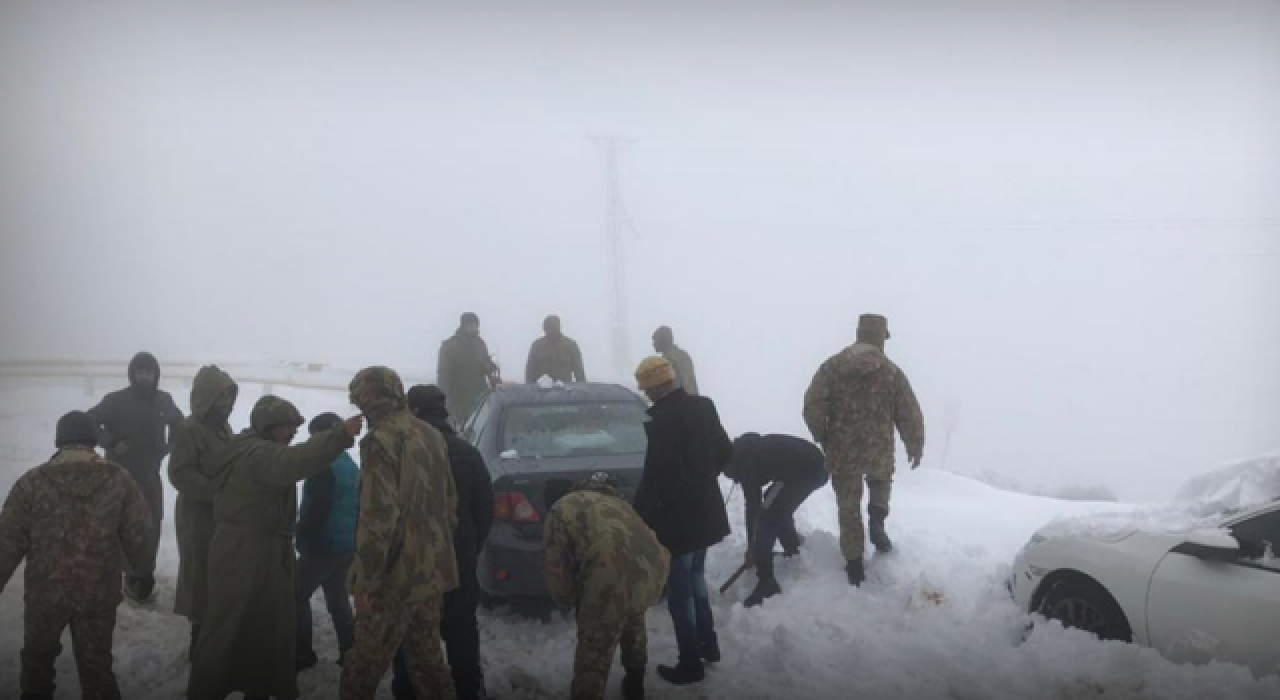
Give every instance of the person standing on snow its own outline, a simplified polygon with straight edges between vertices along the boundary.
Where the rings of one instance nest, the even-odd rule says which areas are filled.
[[[553,315],[545,319],[543,325],[545,335],[534,342],[529,352],[526,370],[526,383],[533,384],[544,376],[561,383],[586,382],[583,359],[579,346],[574,340],[562,333],[560,317]]]
[[[457,526],[452,535],[459,576],[459,587],[443,595],[440,635],[443,640],[459,700],[483,700],[486,696],[480,657],[480,639],[476,614],[480,593],[476,563],[493,523],[494,499],[491,476],[479,451],[457,435],[449,419],[446,396],[437,386],[419,385],[408,390],[408,405],[414,416],[435,428],[445,437],[449,463],[457,494]],[[398,700],[413,700],[417,698],[410,682],[403,651],[395,655],[392,694]]]
[[[477,315],[469,312],[462,315],[459,328],[453,336],[442,343],[438,356],[437,383],[448,399],[448,413],[459,421],[466,421],[471,415],[485,391],[499,384],[498,368],[492,359],[486,344],[479,332],[480,322]]]
[[[719,419],[714,403],[705,397],[695,397],[676,387],[675,371],[663,357],[650,357],[643,361],[635,373],[638,386],[654,402],[645,425],[648,442],[642,476],[635,500],[636,510],[670,552],[671,560],[668,582],[668,604],[680,652],[677,666],[658,666],[658,673],[665,681],[683,685],[704,679],[703,661],[719,662],[720,653],[704,575],[706,550],[730,534],[729,522],[717,478],[732,456],[732,445]]]
[[[209,475],[213,473],[213,461],[233,437],[229,419],[238,395],[238,387],[229,375],[214,365],[200,367],[195,377],[190,395],[191,415],[180,424],[175,432],[168,468],[169,481],[178,493],[175,511],[175,528],[180,560],[174,611],[188,618],[191,628],[188,660],[193,659],[208,598],[208,568],[209,546],[214,530],[213,513],[214,486]]]
[[[775,541],[781,541],[785,556],[795,556],[803,539],[796,531],[793,516],[798,507],[816,490],[826,484],[828,479],[822,451],[807,440],[787,435],[760,435],[756,433],[746,433],[733,442],[733,458],[725,470],[725,475],[739,483],[743,491],[748,544],[745,563],[756,566],[758,585],[744,601],[744,607],[755,607],[765,599],[782,592],[773,568],[773,546]]]
[[[290,447],[303,418],[289,401],[267,394],[257,401],[251,413],[251,427],[235,437],[214,461],[209,475],[214,486],[214,532],[209,551],[209,600],[186,692],[189,700],[221,700],[238,690],[248,699],[274,697],[281,700],[298,699],[295,663],[295,566],[293,536],[297,506],[297,482],[323,471],[352,444],[362,428],[362,418],[354,417],[314,436],[304,444]]]
[[[659,353],[671,363],[676,375],[677,387],[683,389],[692,396],[699,396],[698,385],[693,360],[687,352],[675,344],[673,332],[670,327],[662,326],[655,331],[652,338],[654,350]]]
[[[108,457],[125,468],[137,482],[147,500],[153,519],[154,542],[150,545],[154,558],[159,546],[159,539],[164,513],[164,490],[160,472],[161,462],[169,451],[176,428],[183,420],[183,415],[168,392],[158,389],[160,368],[155,357],[149,353],[139,352],[128,365],[129,387],[108,394],[88,412],[96,427],[98,442]],[[154,569],[128,572],[124,579],[124,592],[130,598],[139,602],[151,601],[154,591]]]
[[[350,398],[369,421],[370,431],[361,442],[360,518],[358,524],[356,558],[352,568],[352,586],[357,608],[355,644],[344,660],[340,693],[341,700],[371,700],[397,649],[403,644],[407,670],[416,696],[433,700],[455,700],[457,691],[441,650],[439,636],[443,595],[458,587],[459,579],[452,535],[457,522],[457,496],[449,465],[446,442],[439,431],[410,414],[401,380],[395,372],[385,367],[370,367],[358,372],[349,385]]]
[[[598,700],[602,699],[615,651],[621,644],[621,660],[625,673],[621,689],[625,700],[643,700],[643,682],[647,660],[646,610],[658,601],[669,572],[669,554],[651,530],[616,489],[608,473],[598,473],[575,485],[564,479],[551,479],[545,487],[546,523],[543,534],[542,571],[549,593],[557,603],[575,609],[578,635],[570,700]]]
[[[304,483],[296,534],[296,548],[299,555],[296,568],[296,667],[299,671],[314,667],[319,661],[313,646],[313,623],[310,601],[317,589],[323,588],[325,600],[339,644],[339,662],[352,645],[354,618],[348,590],[348,572],[354,557],[357,519],[359,468],[345,450],[333,460],[328,469],[306,479]],[[313,418],[308,427],[311,437],[327,431],[342,423],[341,417],[333,413],[323,413]]]
[[[890,337],[885,316],[865,314],[859,318],[856,343],[822,363],[805,394],[803,417],[813,437],[824,449],[837,500],[841,534],[841,550],[847,562],[846,571],[850,585],[859,586],[865,578],[863,558],[864,536],[861,508],[864,478],[869,492],[870,537],[878,552],[889,552],[893,546],[883,527],[889,512],[892,479],[894,472],[894,431],[896,427],[913,469],[920,465],[925,436],[922,412],[905,373],[884,354],[884,343]]]
[[[27,472],[14,483],[0,513],[0,591],[6,586],[19,564],[26,558],[24,602],[24,644],[21,654],[20,689],[23,700],[53,700],[55,688],[55,662],[62,649],[60,641],[65,627],[71,627],[74,655],[84,697],[117,700],[121,697],[112,667],[112,646],[117,607],[122,599],[120,580],[126,562],[132,571],[150,570],[154,565],[153,515],[135,479],[123,468],[100,457],[94,450],[97,442],[93,420],[85,413],[76,411],[64,415],[57,423],[55,443],[58,450],[49,462]]]

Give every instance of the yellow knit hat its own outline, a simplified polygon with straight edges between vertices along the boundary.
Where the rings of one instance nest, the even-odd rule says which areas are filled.
[[[636,371],[635,375],[638,387],[643,391],[655,388],[667,383],[676,381],[676,377],[674,369],[668,360],[660,356],[651,356],[642,361]]]

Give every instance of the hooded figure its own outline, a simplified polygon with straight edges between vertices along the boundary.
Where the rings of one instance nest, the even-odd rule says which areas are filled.
[[[139,352],[131,361],[128,368],[129,387],[108,394],[88,413],[96,427],[98,441],[108,458],[123,466],[135,479],[147,500],[153,520],[155,540],[151,545],[153,552],[158,550],[160,526],[164,513],[164,491],[160,471],[161,462],[168,452],[176,429],[184,417],[168,392],[157,389],[161,371],[156,358],[149,353]],[[150,598],[154,571],[132,571],[127,579],[125,588],[132,598],[143,600]]]
[[[863,579],[864,530],[860,511],[864,479],[870,493],[871,539],[879,551],[886,552],[892,547],[883,527],[888,511],[894,464],[894,433],[896,427],[914,469],[919,465],[925,438],[922,412],[906,375],[884,353],[885,340],[890,337],[885,317],[869,314],[860,317],[856,343],[822,363],[805,394],[803,417],[815,441],[823,447],[837,500],[841,532],[841,549],[847,561],[846,569],[850,583],[857,586]]]
[[[439,635],[443,595],[457,587],[459,579],[452,535],[457,521],[457,495],[448,460],[446,443],[439,431],[410,414],[401,380],[392,369],[372,366],[357,373],[349,385],[350,397],[369,422],[370,431],[361,441],[360,503],[356,555],[351,578],[357,609],[354,645],[344,659],[340,693],[343,700],[371,700],[397,649],[403,644],[408,674],[417,697],[435,700],[454,700],[455,686],[441,650]]]
[[[207,475],[214,487],[214,532],[209,551],[209,599],[188,685],[189,700],[221,700],[234,691],[242,691],[247,698],[266,697],[289,700],[299,697],[295,666],[295,567],[293,535],[297,509],[296,483],[328,468],[332,461],[353,444],[359,421],[338,424],[295,447],[288,446],[303,419],[292,403],[268,394],[255,403],[249,429],[236,436],[213,462]]]
[[[448,411],[460,424],[468,419],[476,407],[481,396],[492,386],[496,386],[498,367],[492,360],[486,343],[479,333],[479,319],[475,314],[469,313],[462,316],[459,327],[454,335],[442,343],[438,356],[437,382],[447,397]]]
[[[189,618],[192,628],[189,658],[193,654],[208,595],[208,577],[207,573],[209,544],[213,531],[213,506],[214,486],[208,475],[213,472],[215,459],[233,436],[228,421],[238,394],[238,387],[229,375],[214,365],[206,365],[197,372],[190,395],[191,414],[176,430],[168,467],[169,481],[178,493],[176,508],[176,534],[180,559],[174,612]]]
[[[563,334],[559,317],[552,315],[544,320],[543,327],[545,335],[534,342],[529,353],[526,369],[526,381],[531,385],[544,376],[561,383],[586,382],[583,360],[578,344],[572,339]]]
[[[71,628],[76,666],[85,697],[119,700],[120,695],[112,668],[112,646],[117,607],[121,600],[120,577],[126,562],[132,570],[149,570],[155,565],[150,512],[139,487],[124,469],[99,457],[95,452],[96,437],[93,422],[84,412],[71,412],[58,421],[56,443],[58,451],[48,463],[28,471],[13,484],[0,515],[0,590],[7,584],[20,562],[26,558],[23,625],[25,639],[21,655],[21,698],[54,698],[55,662],[62,649],[60,641],[65,627]]]

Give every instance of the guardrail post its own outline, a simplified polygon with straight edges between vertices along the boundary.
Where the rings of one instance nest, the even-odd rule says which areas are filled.
[[[95,379],[91,373],[85,376],[84,387],[86,397],[91,397],[95,395]]]

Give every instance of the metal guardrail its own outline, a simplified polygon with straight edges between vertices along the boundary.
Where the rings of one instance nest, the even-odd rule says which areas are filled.
[[[324,363],[298,362],[259,363],[239,362],[214,362],[241,384],[256,384],[262,386],[264,393],[271,393],[276,386],[304,389],[346,391],[350,380],[358,370],[333,366]],[[86,395],[96,395],[100,383],[108,383],[114,387],[126,381],[127,360],[16,359],[0,361],[0,380],[83,380]],[[163,381],[180,380],[190,386],[200,367],[211,363],[178,360],[161,362],[162,377]],[[427,378],[416,372],[401,375],[406,387],[420,383],[433,383],[435,378]]]

